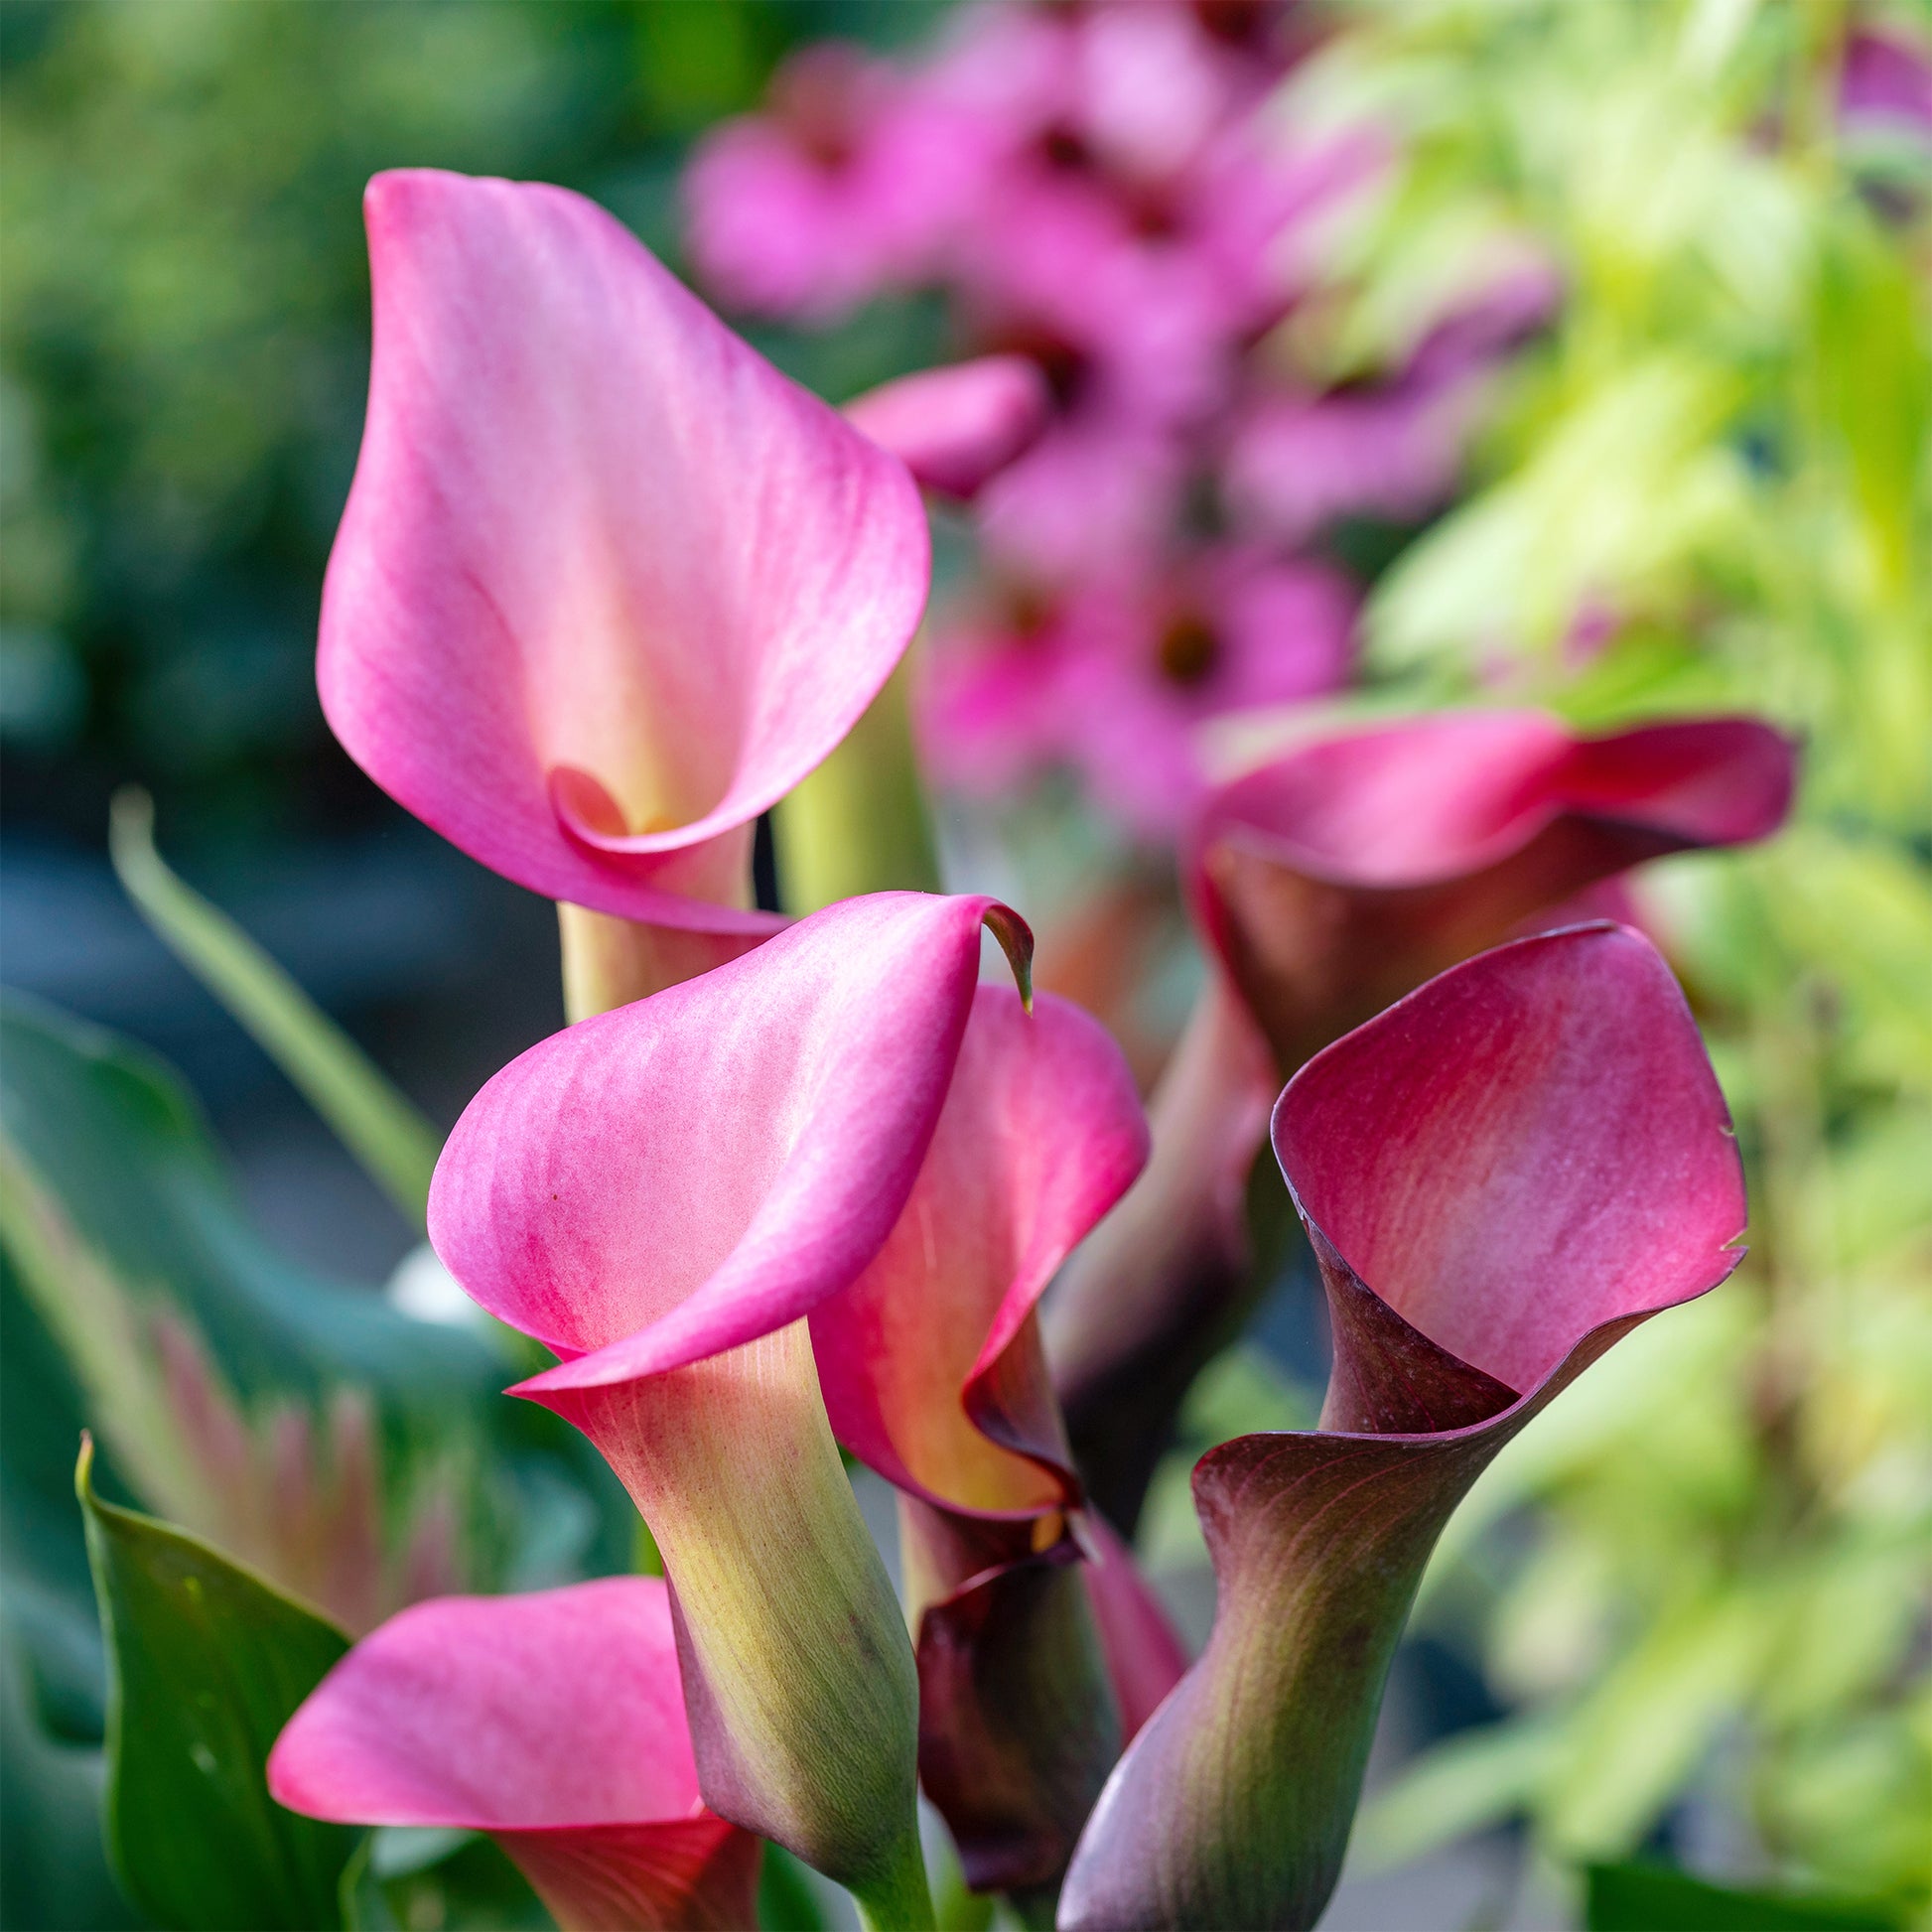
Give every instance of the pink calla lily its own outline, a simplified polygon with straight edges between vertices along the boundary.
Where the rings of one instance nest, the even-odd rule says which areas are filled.
[[[1311,1927],[1339,1868],[1387,1668],[1431,1549],[1456,1503],[1495,1453],[1591,1361],[1647,1316],[1707,1293],[1736,1267],[1745,1215],[1742,1173],[1725,1107],[1683,997],[1651,944],[1627,928],[1594,924],[1519,941],[1457,966],[1320,1053],[1291,1081],[1274,1114],[1274,1145],[1324,1276],[1334,1332],[1334,1370],[1317,1432],[1236,1438],[1201,1458],[1193,1482],[1219,1591],[1208,1648],[1124,1756],[1086,1830],[1068,1875],[1059,1921],[1064,1932],[1122,1932],[1123,1928]]]
[[[677,283],[621,225],[583,198],[552,188],[414,170],[376,177],[366,201],[375,307],[374,355],[363,447],[326,581],[317,675],[328,720],[352,758],[399,802],[482,862],[536,892],[595,911],[725,940],[685,964],[704,966],[774,928],[749,901],[753,821],[818,764],[864,711],[897,662],[923,608],[929,559],[923,509],[904,467],[763,361]]]
[[[1049,387],[1037,363],[1025,356],[1002,354],[920,371],[881,385],[844,405],[847,421],[903,462],[917,482],[941,495],[970,500],[989,480],[1025,453],[1046,428],[1053,407]]]
[[[522,1596],[434,1598],[405,1609],[358,1643],[297,1710],[268,1759],[269,1789],[279,1802],[306,1815],[345,1823],[453,1828],[487,1833],[522,1869],[566,1932],[635,1932],[635,1928],[744,1928],[754,1923],[759,1843],[702,1807],[684,1709],[668,1591],[658,1579],[620,1577]]]
[[[1333,735],[1306,745],[1220,788],[1199,817],[1192,843],[1189,884],[1200,925],[1274,1047],[1284,1075],[1331,1039],[1460,958],[1508,936],[1518,923],[1636,864],[1674,852],[1749,842],[1775,831],[1790,806],[1796,748],[1760,721],[1738,717],[1681,720],[1598,737],[1578,737],[1541,712],[1500,711],[1449,714]]]
[[[1142,1181],[1065,1272],[1046,1323],[1055,1380],[1080,1465],[1099,1504],[1130,1529],[1191,1375],[1233,1329],[1260,1278],[1250,1255],[1245,1188],[1275,1085],[1321,1047],[1449,965],[1530,925],[1586,915],[1625,869],[1673,852],[1752,841],[1776,831],[1791,801],[1796,753],[1790,740],[1751,718],[1693,719],[1581,738],[1544,713],[1503,711],[1441,715],[1320,736],[1223,786],[1205,802],[1189,844],[1186,886],[1213,960],[1210,981],[1152,1105],[1155,1152]]]
[[[915,1497],[1052,1540],[1079,1495],[1045,1378],[1032,1308],[1065,1253],[1128,1186],[1146,1154],[1145,1125],[1126,1065],[1103,1030],[1073,1007],[977,985],[982,924],[993,927],[1023,970],[1032,940],[1014,915],[988,898],[896,894],[845,901],[799,923],[736,962],[544,1041],[489,1081],[453,1132],[431,1193],[430,1226],[439,1254],[479,1303],[564,1357],[518,1391],[561,1412],[604,1449],[656,1534],[673,1591],[700,1776],[712,1808],[784,1842],[855,1889],[877,1880],[884,1832],[910,1828],[911,1657],[832,1448],[830,1428]],[[902,1786],[873,1771],[900,1764]]]

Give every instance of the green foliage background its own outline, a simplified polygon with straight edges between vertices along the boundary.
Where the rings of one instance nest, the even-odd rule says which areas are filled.
[[[1627,1851],[1691,1788],[1740,1821],[1765,1869],[1925,1914],[1932,1884],[1932,179],[1924,146],[1847,138],[1835,109],[1848,7],[1794,4],[1566,4],[1564,0],[1394,0],[1350,9],[1353,30],[1294,82],[1299,113],[1386,116],[1408,139],[1400,178],[1339,245],[1323,328],[1339,370],[1399,325],[1405,297],[1475,233],[1525,231],[1554,255],[1569,291],[1559,324],[1511,372],[1465,499],[1410,547],[1378,585],[1368,620],[1374,674],[1407,697],[1524,697],[1596,727],[1688,709],[1753,709],[1803,737],[1806,772],[1795,826],[1760,851],[1677,862],[1658,873],[1650,902],[1693,991],[1751,1171],[1752,1256],[1732,1289],[1620,1350],[1493,1470],[1436,1569],[1424,1617],[1479,1631],[1490,1683],[1519,1713],[1502,1726],[1449,1739],[1363,1819],[1367,1844],[1389,1858],[1486,1822],[1526,1812],[1547,1855],[1567,1861]],[[1616,640],[1595,657],[1575,647],[1581,624],[1607,611]],[[1534,1503],[1533,1540],[1482,1534]]]

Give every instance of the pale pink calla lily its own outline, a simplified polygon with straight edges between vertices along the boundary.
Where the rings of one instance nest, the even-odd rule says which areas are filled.
[[[1051,999],[1029,1016],[1014,992],[977,986],[982,923],[1025,965],[1027,930],[994,900],[895,894],[835,904],[717,971],[578,1026],[531,1050],[485,1085],[452,1135],[431,1192],[430,1228],[439,1253],[476,1300],[565,1358],[520,1387],[591,1435],[625,1481],[657,1537],[673,1590],[700,1775],[712,1808],[783,1841],[845,1882],[865,1877],[895,1792],[861,1790],[851,1767],[891,1761],[900,1725],[910,1745],[909,1656],[880,1577],[855,1592],[854,1575],[877,1567],[844,1485],[825,1423],[913,1496],[1030,1531],[1079,1500],[1039,1352],[1032,1308],[1063,1256],[1130,1183],[1146,1154],[1145,1124],[1120,1052],[1094,1021]]]
[[[902,461],[918,483],[940,494],[964,500],[973,496],[990,479],[1027,451],[1045,428],[1051,409],[1051,393],[1037,362],[1019,355],[991,355],[963,363],[923,370],[881,385],[844,405],[847,421]]]
[[[286,1725],[268,1761],[268,1787],[280,1804],[313,1817],[353,1824],[452,1828],[487,1833],[522,1869],[566,1932],[633,1932],[637,1928],[707,1928],[735,1932],[754,1923],[759,1842],[702,1807],[684,1708],[668,1592],[658,1579],[620,1577],[522,1596],[434,1598],[405,1609],[358,1643],[317,1687]]]
[[[325,585],[318,677],[329,722],[353,759],[401,803],[482,862],[544,896],[631,920],[756,939],[774,923],[749,906],[751,823],[825,758],[882,688],[917,622],[929,557],[922,506],[903,467],[763,361],[688,293],[615,220],[583,198],[548,187],[408,171],[376,178],[366,200],[375,305],[374,357],[363,448]]]

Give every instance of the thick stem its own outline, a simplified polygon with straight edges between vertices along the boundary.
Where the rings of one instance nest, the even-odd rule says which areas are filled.
[[[906,664],[902,662],[869,709],[828,759],[774,808],[773,823],[778,870],[785,910],[799,915],[860,894],[890,890],[940,891],[940,875],[927,806],[920,785],[910,730]]]
[[[597,1443],[636,1502],[655,1538],[670,1587],[701,1790],[711,1809],[783,1845],[864,1899],[891,1925],[920,1924],[907,1901],[925,1885],[915,1821],[917,1679],[897,1600],[851,1491],[826,1417],[804,1321],[702,1362],[621,1386],[578,1392],[558,1406]]]
[[[753,942],[745,937],[646,925],[559,901],[558,907],[566,1020],[572,1023],[630,1003],[705,972],[738,956]]]

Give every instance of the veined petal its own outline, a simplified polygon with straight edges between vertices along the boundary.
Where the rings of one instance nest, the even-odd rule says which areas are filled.
[[[476,1301],[567,1359],[519,1390],[537,1399],[675,1369],[784,1326],[856,1279],[887,1239],[910,1192],[942,1106],[975,995],[982,921],[994,925],[1023,957],[1032,939],[1007,909],[985,898],[897,894],[840,902],[790,928],[749,955],[635,1004],[583,1022],[530,1049],[486,1083],[451,1133],[431,1190],[430,1229],[438,1254]]]
[[[903,651],[924,600],[928,559],[923,509],[904,468],[764,362],[686,292],[620,224],[584,199],[553,188],[410,170],[375,179],[366,204],[375,296],[375,348],[363,449],[325,586],[318,677],[329,722],[353,758],[400,802],[483,863],[550,897],[638,920],[668,922],[666,873],[674,856],[747,824],[815,766],[861,715]]]
[[[1062,1929],[1312,1927],[1336,1879],[1388,1666],[1426,1561],[1453,1507],[1495,1453],[1571,1380],[1639,1320],[1717,1286],[1735,1267],[1745,1210],[1740,1167],[1720,1093],[1683,998],[1655,950],[1635,932],[1602,924],[1526,939],[1461,964],[1321,1053],[1291,1083],[1276,1112],[1276,1146],[1320,1263],[1332,1317],[1336,1361],[1319,1433],[1239,1437],[1201,1458],[1194,1488],[1218,1587],[1209,1646],[1117,1766],[1074,1855],[1058,1919]]]
[[[1124,1193],[1147,1156],[1147,1127],[1126,1061],[1106,1030],[1074,1005],[1042,995],[1030,1016],[1011,988],[979,988],[923,1165],[897,1222],[862,1276],[812,1315],[814,1346],[834,1432],[849,1449],[902,1490],[945,1509],[992,1516],[1025,1516],[1073,1507],[1079,1494],[1032,1311],[1063,1260]]]
[[[1742,717],[1676,722],[1593,739],[1574,739],[1557,720],[1534,712],[1469,712],[1351,732],[1307,744],[1222,787],[1200,815],[1192,843],[1190,886],[1200,923],[1269,1036],[1283,1073],[1434,973],[1506,936],[1525,918],[1628,867],[1667,853],[1762,838],[1777,828],[1790,804],[1796,747],[1766,726]]]
[[[1027,356],[991,355],[961,364],[922,370],[880,386],[846,403],[843,414],[862,433],[900,459],[918,483],[944,495],[965,499],[1032,446],[1045,427],[1051,411],[1051,394],[1038,364]]]
[[[565,1928],[736,1927],[751,1923],[759,1852],[758,1841],[703,1809],[686,1725],[667,1588],[658,1579],[619,1578],[521,1596],[441,1598],[411,1606],[360,1641],[296,1712],[269,1757],[268,1780],[277,1801],[305,1814],[348,1823],[452,1827],[489,1833],[519,1864]]]

